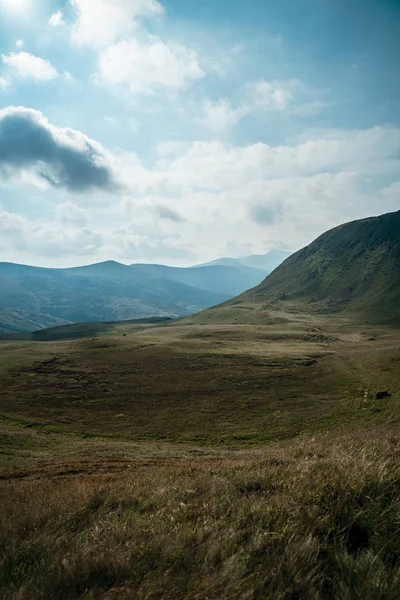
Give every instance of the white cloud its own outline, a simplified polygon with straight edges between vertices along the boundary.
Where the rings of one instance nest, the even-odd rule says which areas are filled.
[[[137,25],[139,19],[157,16],[164,14],[164,7],[156,0],[69,0],[76,12],[76,21],[72,30],[72,37],[75,42],[92,46],[96,48],[104,48],[132,32]]]
[[[60,226],[53,222],[33,223],[23,216],[5,211],[0,211],[0,249],[8,252],[11,250],[19,252],[27,252],[44,256],[51,256],[56,257],[66,255],[82,255],[93,254],[101,248],[104,239],[100,234],[85,228],[72,226],[70,227]]]
[[[147,42],[142,43],[135,39],[128,41],[122,41],[106,49],[99,54],[97,80],[111,86],[119,85],[127,87],[131,93],[147,93],[160,89],[181,90],[187,87],[190,83],[203,77],[205,73],[200,65],[196,52],[180,45],[164,42],[158,38],[149,36]]]
[[[260,80],[248,88],[252,98],[252,105],[254,108],[258,108],[264,111],[282,111],[287,109],[294,100],[294,93],[295,89],[300,84],[296,80],[287,82],[275,81],[270,82],[264,80]]]
[[[61,204],[56,207],[56,217],[62,224],[67,225],[73,225],[82,227],[86,227],[88,225],[90,218],[87,212],[74,204],[70,202],[66,202]]]
[[[33,7],[33,0],[1,0],[0,8],[2,8],[7,12],[18,17],[27,15]]]
[[[23,40],[20,39],[16,41],[16,46],[20,48],[21,48],[25,45],[24,44]]]
[[[372,175],[388,168],[398,169],[399,164],[392,162],[400,148],[400,129],[395,127],[377,127],[365,130],[342,132],[322,132],[314,138],[289,145],[272,146],[261,142],[245,146],[234,146],[215,141],[211,142],[194,142],[179,153],[161,158],[157,166],[157,177],[153,184],[158,180],[168,184],[176,189],[180,187],[203,190],[225,190],[235,188],[250,180],[262,180],[315,174],[326,171],[355,170]]]
[[[204,101],[202,109],[202,118],[199,120],[209,129],[215,132],[228,130],[239,122],[249,111],[246,107],[233,108],[229,100],[225,98],[214,102],[208,99]]]
[[[56,28],[65,25],[65,23],[63,19],[63,14],[61,11],[57,11],[57,12],[53,14],[49,20],[49,26]]]
[[[5,90],[10,86],[10,82],[4,77],[0,76],[0,91]]]
[[[391,211],[395,211],[400,210],[400,181],[396,181],[387,187],[382,191],[382,196],[384,199],[385,206],[385,210]]]
[[[207,98],[204,102],[202,108],[202,117],[200,121],[209,129],[215,132],[228,130],[242,119],[252,114],[263,113],[283,112],[305,116],[315,114],[326,105],[320,101],[304,101],[304,97],[308,92],[305,86],[297,80],[283,81],[270,81],[260,80],[254,83],[245,85],[242,91],[242,100],[237,107],[232,106],[231,102],[226,98],[213,102]]]
[[[149,260],[188,264],[229,254],[229,240],[235,240],[236,248],[247,248],[246,253],[263,252],[276,246],[278,241],[296,249],[306,244],[329,228],[349,220],[399,209],[399,164],[395,159],[400,149],[400,129],[395,127],[379,127],[361,131],[316,131],[310,139],[299,139],[285,145],[256,144],[240,146],[211,142],[161,144],[158,154],[159,158],[151,169],[145,166],[136,154],[119,152],[111,156],[110,160],[124,186],[123,198],[90,206],[90,228],[88,228],[89,216],[78,204],[88,201],[85,195],[73,203],[64,203],[56,209],[56,219],[52,226],[62,240],[63,256],[68,256],[67,244],[77,242],[79,247],[96,254],[96,259],[111,258],[122,260]],[[32,226],[34,231],[49,231],[49,223]],[[29,252],[29,238],[26,233],[19,245]],[[38,232],[34,234],[33,252],[39,252]],[[14,225],[14,239],[18,239],[19,228]],[[96,247],[96,234],[102,238],[101,245]],[[69,230],[68,235],[60,233],[62,229]]]
[[[20,52],[18,53],[12,53],[8,55],[1,54],[2,62],[10,68],[16,77],[22,79],[27,78],[39,81],[47,81],[56,78],[59,74],[52,64],[48,61],[25,52]]]
[[[169,260],[191,260],[196,259],[192,249],[192,244],[183,242],[181,235],[170,231],[166,228],[160,227],[159,222],[147,217],[143,217],[134,220],[122,227],[114,229],[111,233],[110,240],[118,254],[127,258],[132,257],[136,260],[148,260],[150,261],[158,259]]]

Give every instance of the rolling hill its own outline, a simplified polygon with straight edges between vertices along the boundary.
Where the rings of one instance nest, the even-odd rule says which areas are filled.
[[[291,256],[258,286],[221,306],[207,311],[195,318],[197,322],[220,322],[266,320],[268,311],[276,309],[295,312],[328,313],[345,313],[369,322],[400,324],[400,211],[379,216],[351,222],[328,231],[306,247]]]
[[[124,265],[114,261],[66,269],[51,269],[0,262],[0,332],[5,333],[31,332],[43,328],[56,326],[71,322],[102,322],[154,317],[183,317],[225,301],[258,284],[266,274],[259,270],[244,267],[238,268],[215,266],[200,268],[176,268],[159,265]]]

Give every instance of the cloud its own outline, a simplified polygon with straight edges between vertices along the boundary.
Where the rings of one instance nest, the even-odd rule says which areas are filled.
[[[192,82],[204,77],[205,73],[200,65],[197,53],[184,46],[172,43],[166,43],[156,37],[149,36],[146,42],[142,43],[135,39],[128,41],[122,41],[100,52],[98,59],[98,72],[95,79],[100,82],[113,86],[119,85],[127,87],[132,94],[147,93],[160,89],[181,90],[185,88]]]
[[[88,224],[90,219],[88,213],[71,202],[59,204],[56,208],[56,217],[62,224],[67,226],[71,225],[81,227],[86,227]]]
[[[16,46],[20,48],[21,48],[25,45],[24,44],[23,40],[20,39],[16,41]]]
[[[185,222],[185,219],[176,211],[164,205],[157,205],[156,210],[160,218],[163,219],[169,220],[174,222],[181,223]]]
[[[118,188],[104,150],[100,144],[90,139],[81,132],[67,128],[63,129],[51,125],[45,117],[40,112],[23,107],[9,107],[0,111],[0,174],[6,177],[23,170],[33,170],[37,176],[55,188],[63,188],[71,192],[81,192],[93,189],[108,191]]]
[[[41,224],[34,224],[21,215],[0,210],[0,249],[9,253],[10,249],[19,252],[27,252],[44,256],[59,257],[66,255],[89,255],[98,251],[103,243],[102,235],[85,228],[59,226],[55,223],[49,222]]]
[[[111,238],[115,248],[121,256],[130,257],[131,260],[148,260],[167,259],[180,260],[192,260],[197,257],[192,250],[191,245],[183,243],[180,235],[176,233],[172,234],[155,227],[152,221],[143,221],[145,222],[131,221],[127,226],[113,230],[111,234]]]
[[[50,232],[54,245],[56,234],[63,240],[63,260],[67,261],[67,243],[78,244],[89,252],[96,246],[96,235],[101,236],[102,245],[93,251],[98,259],[171,261],[178,264],[203,261],[227,254],[226,240],[234,240],[238,247],[248,248],[245,253],[261,253],[275,247],[279,241],[296,249],[306,244],[329,228],[349,220],[399,209],[398,155],[400,148],[400,129],[395,127],[379,127],[357,131],[316,131],[311,135],[279,145],[262,144],[238,145],[216,142],[177,143],[160,145],[156,161],[150,169],[133,153],[116,152],[112,155],[105,149],[101,150],[107,165],[111,164],[125,188],[119,202],[91,204],[90,214],[80,208],[78,201],[64,203],[57,207],[54,223],[35,224],[34,231]],[[22,250],[8,253],[8,260],[26,260],[30,239],[26,233],[19,243]],[[54,192],[42,190],[39,196],[53,200]],[[38,232],[32,247],[32,253],[39,252]],[[14,240],[18,238],[18,228],[14,225]],[[0,233],[0,240],[7,247],[4,234]],[[54,252],[61,252],[59,245]],[[0,141],[0,153],[4,145]],[[80,202],[86,201],[86,194]]]
[[[122,37],[131,33],[135,28],[139,20],[143,18],[160,16],[164,14],[164,8],[157,0],[69,0],[75,11],[76,21],[72,29],[72,38],[77,43],[84,44],[98,48],[103,48],[109,46]]]
[[[55,28],[65,25],[65,23],[63,19],[63,14],[61,11],[57,11],[57,12],[53,14],[49,20],[49,26]]]
[[[252,97],[252,105],[254,108],[258,108],[264,111],[285,111],[294,100],[294,91],[298,84],[296,80],[288,82],[275,81],[269,82],[262,79],[252,85],[248,86],[248,89]]]
[[[229,100],[225,98],[214,102],[208,99],[204,101],[202,109],[202,117],[200,120],[209,130],[216,132],[229,130],[232,126],[237,124],[250,110],[246,107],[233,108]]]
[[[352,219],[364,217],[398,207],[398,184],[386,182],[398,180],[400,141],[400,129],[395,127],[377,127],[364,130],[345,131],[333,130],[314,132],[309,138],[294,140],[283,145],[270,145],[262,143],[239,145],[217,142],[174,143],[161,145],[158,160],[152,169],[145,168],[136,155],[121,155],[120,174],[132,195],[124,202],[136,216],[161,205],[180,212],[182,207],[187,220],[179,226],[184,240],[190,239],[202,252],[201,258],[214,257],[225,252],[226,239],[235,239],[240,246],[251,242],[253,252],[263,252],[275,246],[278,239],[294,249],[306,244],[326,229]],[[149,238],[157,234],[157,220],[151,228],[135,234]],[[164,220],[165,227],[171,234],[175,223]]]
[[[273,203],[266,201],[262,203],[250,205],[249,210],[249,214],[253,221],[262,225],[267,226],[277,222],[278,220],[282,218],[282,206],[278,203]]]
[[[385,209],[389,211],[395,211],[400,210],[400,181],[396,181],[382,190],[382,196],[384,200]]]
[[[215,132],[228,130],[246,116],[253,114],[271,112],[287,112],[304,116],[314,114],[323,108],[324,103],[318,101],[308,102],[300,101],[307,90],[303,84],[297,80],[284,81],[272,81],[260,80],[252,84],[248,84],[241,90],[242,100],[235,108],[227,98],[220,99],[214,102],[209,99],[205,100],[202,107],[202,116],[199,120],[209,129]]]
[[[320,219],[334,222],[338,214],[356,215],[360,207],[360,201],[363,197],[362,188],[363,179],[360,173],[341,171],[337,173],[322,173],[311,176],[295,177],[259,182],[250,183],[241,190],[242,197],[245,193],[249,199],[247,203],[249,216],[254,222],[263,227],[274,225],[285,219],[292,223],[308,221],[309,229],[314,221],[318,223]]]
[[[235,146],[217,141],[207,142],[197,142],[184,146],[181,152],[160,159],[154,172],[141,173],[136,166],[136,186],[142,179],[146,189],[159,194],[163,187],[176,194],[180,188],[193,190],[216,191],[230,190],[243,185],[247,182],[311,175],[326,171],[358,171],[367,175],[372,175],[389,170],[397,171],[400,166],[396,157],[400,149],[400,128],[394,127],[376,127],[364,130],[316,132],[314,137],[284,145],[271,145],[259,142],[251,145]]]
[[[58,73],[52,64],[48,61],[25,52],[20,52],[7,55],[2,54],[1,56],[3,64],[7,65],[17,79],[31,79],[39,82],[48,81],[57,77]]]
[[[9,87],[10,83],[7,79],[1,76],[0,77],[0,91],[5,90]]]

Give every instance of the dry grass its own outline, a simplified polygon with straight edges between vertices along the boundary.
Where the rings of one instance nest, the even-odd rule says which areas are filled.
[[[400,331],[373,331],[375,342],[358,332],[345,333],[330,329],[315,317],[307,319],[302,315],[283,327],[277,324],[265,325],[178,326],[129,332],[123,335],[63,343],[0,344],[0,418],[46,433],[93,436],[119,440],[160,441],[232,447],[252,447],[297,435],[303,431],[314,432],[362,421],[367,424],[386,422],[398,418],[400,403],[398,379],[400,359]],[[376,405],[374,401],[376,392],[386,390],[392,396]],[[365,390],[368,402],[364,403]]]
[[[375,429],[344,434],[337,439],[325,436],[272,445],[266,449],[207,458],[137,462],[119,474],[84,475],[7,481],[1,483],[1,590],[3,599],[136,598],[191,599],[216,598],[343,599],[395,599],[400,597],[400,433],[396,430]]]
[[[274,315],[269,324],[180,326],[139,331],[118,331],[118,335],[76,342],[0,344],[0,596],[6,600],[143,599],[356,600],[397,600],[400,596],[400,446],[399,331],[382,329],[367,331],[341,319],[327,323],[316,317]],[[381,400],[375,398],[379,390],[391,393]]]

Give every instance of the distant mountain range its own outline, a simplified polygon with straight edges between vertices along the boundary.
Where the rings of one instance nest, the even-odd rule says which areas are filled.
[[[292,254],[290,252],[278,250],[273,250],[265,254],[259,255],[251,255],[239,258],[228,258],[230,257],[219,258],[210,262],[199,265],[195,265],[198,267],[213,266],[248,267],[248,268],[257,269],[270,273],[280,265],[287,258]]]
[[[308,246],[292,255],[258,286],[221,306],[196,316],[196,322],[228,322],[237,320],[239,308],[250,307],[245,318],[261,321],[268,317],[268,310],[279,309],[294,312],[324,313],[328,314],[341,313],[356,317],[360,320],[371,323],[400,325],[400,211],[380,216],[354,221],[335,228],[325,233]]]
[[[28,332],[73,322],[100,322],[155,317],[180,317],[192,314],[225,301],[259,284],[269,271],[240,264],[240,259],[231,259],[235,265],[219,264],[218,260],[209,265],[181,268],[147,264],[134,264],[129,266],[111,261],[80,267],[61,269],[35,267],[10,263],[0,263],[0,333]],[[246,257],[246,262],[253,257]]]

